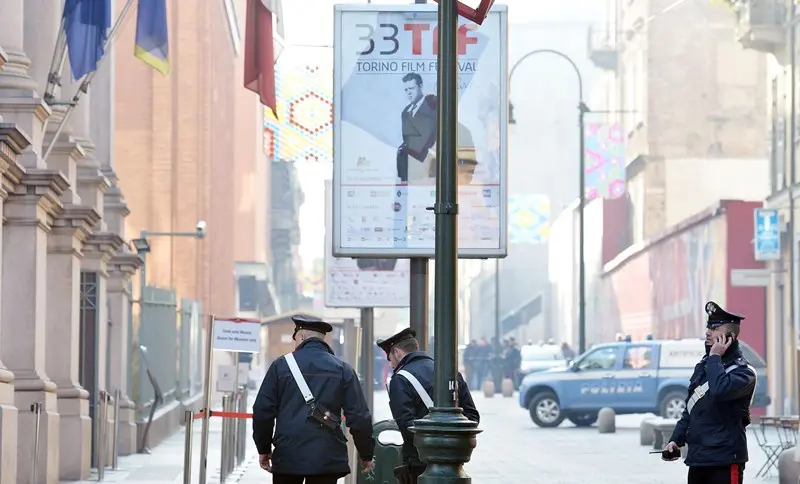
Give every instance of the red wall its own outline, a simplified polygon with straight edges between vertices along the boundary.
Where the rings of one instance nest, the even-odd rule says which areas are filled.
[[[754,238],[753,209],[763,207],[761,202],[738,202],[728,201],[727,205],[728,231],[728,265],[729,271],[736,269],[764,269],[764,263],[754,260],[754,250],[752,242]],[[749,345],[763,357],[766,352],[766,292],[764,288],[737,287],[731,286],[729,276],[727,292],[727,309],[746,317],[741,326],[741,339]]]
[[[615,327],[636,339],[648,332],[658,339],[700,338],[704,331],[706,318],[704,308],[705,302],[712,300],[732,311],[744,314],[747,318],[742,327],[742,339],[763,356],[765,351],[764,288],[730,287],[730,269],[759,268],[764,265],[754,261],[752,252],[753,226],[752,210],[760,203],[733,201],[721,201],[718,205],[674,227],[671,232],[647,242],[637,250],[630,249],[606,265],[602,278],[604,301],[602,325],[610,330]]]

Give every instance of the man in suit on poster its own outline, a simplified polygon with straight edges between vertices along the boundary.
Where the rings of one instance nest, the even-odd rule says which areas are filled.
[[[424,95],[422,78],[419,74],[411,72],[404,75],[402,79],[405,95],[409,102],[401,113],[402,138],[403,142],[397,151],[397,175],[403,183],[423,181],[430,178],[432,160],[428,153],[436,143],[437,135],[438,113],[436,96],[432,94]]]

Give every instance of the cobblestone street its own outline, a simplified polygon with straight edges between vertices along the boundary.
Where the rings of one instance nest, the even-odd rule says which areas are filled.
[[[531,422],[526,411],[518,407],[516,397],[506,399],[499,397],[488,399],[476,393],[475,400],[482,414],[482,429],[472,461],[467,466],[467,472],[476,484],[496,484],[522,481],[528,484],[582,484],[588,482],[596,484],[678,484],[686,481],[686,468],[681,462],[663,463],[658,455],[648,455],[649,448],[638,446],[638,426],[642,416],[623,416],[617,418],[617,433],[600,435],[595,427],[580,430],[567,423],[556,429],[540,429]],[[154,449],[152,455],[137,455],[120,458],[120,470],[106,472],[105,482],[123,482],[129,484],[181,483],[184,434],[182,430]],[[267,484],[271,482],[270,475],[259,468],[252,443],[248,440],[248,455],[245,465],[228,478],[228,483],[249,484]],[[209,459],[209,484],[219,482],[220,442],[220,420],[212,420]],[[746,469],[746,482],[756,482],[754,475],[765,459],[751,436],[750,441],[751,464]],[[375,396],[376,420],[382,420],[390,417],[386,392],[377,392]],[[197,482],[199,461],[200,421],[195,421],[192,482]],[[777,483],[777,477],[773,478],[759,482]]]

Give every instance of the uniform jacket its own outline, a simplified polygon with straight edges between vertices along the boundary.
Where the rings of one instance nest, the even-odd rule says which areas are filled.
[[[403,439],[403,462],[417,466],[422,465],[413,442],[413,434],[409,429],[413,424],[414,420],[425,417],[429,411],[411,384],[402,376],[396,374],[401,370],[406,370],[418,379],[429,395],[433,396],[434,366],[434,360],[426,352],[418,351],[407,354],[395,369],[389,385],[390,406],[393,417],[401,432]],[[475,422],[479,422],[480,416],[476,408],[468,387],[461,374],[458,374],[459,405],[463,410],[465,417]]]
[[[671,438],[679,447],[688,444],[688,451],[685,464],[692,467],[723,466],[748,462],[748,453],[746,437],[746,427],[749,423],[750,406],[756,383],[756,374],[742,355],[738,342],[734,342],[723,357],[708,354],[696,365],[688,388],[687,406],[676,426]],[[707,391],[694,405],[690,413],[689,408],[692,397],[698,387],[702,388],[707,381]]]
[[[280,357],[271,364],[261,386],[253,407],[253,437],[259,454],[272,454],[273,471],[278,474],[299,475],[339,474],[343,476],[349,473],[346,438],[341,429],[331,431],[308,419],[309,408],[298,388],[284,357]],[[299,345],[294,354],[295,360],[316,400],[334,415],[344,414],[360,458],[364,460],[372,460],[375,444],[372,435],[372,418],[363,395],[359,381],[352,367],[335,356],[329,346],[320,339],[309,339]]]

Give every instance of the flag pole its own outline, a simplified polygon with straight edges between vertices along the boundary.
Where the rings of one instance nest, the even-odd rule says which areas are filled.
[[[54,104],[55,89],[61,85],[61,77],[66,56],[66,33],[65,29],[66,23],[66,18],[62,15],[60,26],[48,75],[46,90],[44,96],[45,102],[50,105]]]
[[[83,93],[87,93],[90,84],[97,72],[101,63],[107,56],[108,49],[115,39],[119,32],[123,21],[133,6],[134,0],[127,0],[127,1],[111,30],[104,44],[104,55],[98,61],[98,65],[96,69],[85,76],[74,96],[72,97],[62,118],[43,157],[43,161],[46,161],[54,148],[57,141],[67,122]]]

